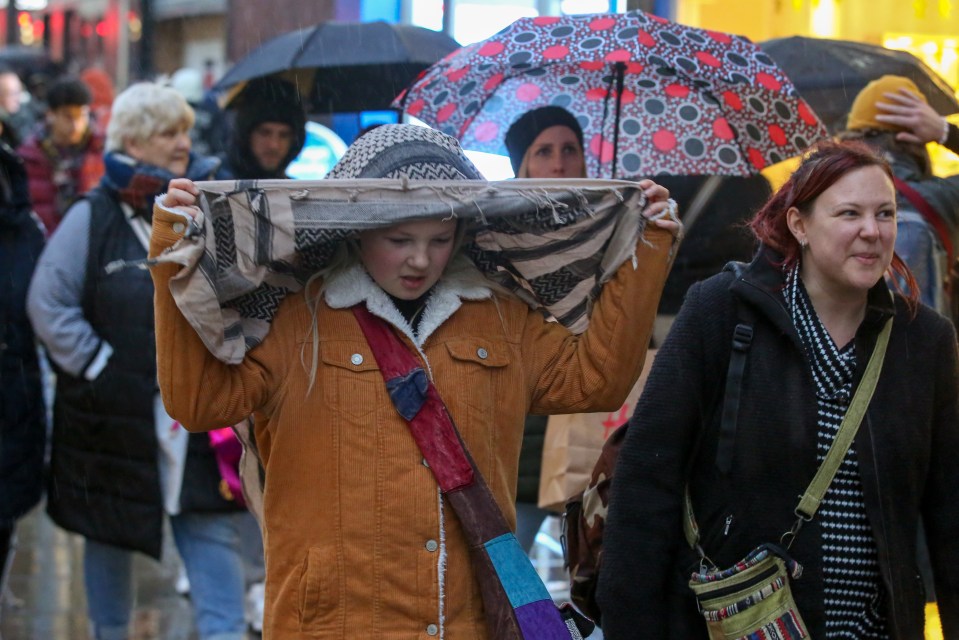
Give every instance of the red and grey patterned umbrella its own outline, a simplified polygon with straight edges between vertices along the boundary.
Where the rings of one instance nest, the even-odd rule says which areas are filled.
[[[562,106],[575,115],[583,128],[588,174],[593,177],[669,174],[752,175],[766,166],[797,154],[828,132],[779,67],[751,41],[740,36],[688,27],[637,10],[622,14],[601,14],[520,19],[487,40],[460,49],[428,68],[392,105],[461,140],[467,149],[506,154],[503,140],[509,125],[526,111],[546,105]]]

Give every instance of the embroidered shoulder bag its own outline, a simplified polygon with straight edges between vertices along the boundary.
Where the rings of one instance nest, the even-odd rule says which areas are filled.
[[[788,550],[804,523],[811,521],[854,439],[873,394],[881,370],[893,320],[889,319],[881,331],[865,371],[828,453],[801,498],[795,512],[797,519],[791,529],[781,536],[780,545],[766,543],[756,548],[732,567],[722,570],[709,560],[699,543],[699,533],[687,487],[685,502],[684,532],[688,543],[701,557],[700,569],[692,575],[689,584],[695,594],[711,640],[741,640],[764,639],[788,640],[808,638],[809,633],[795,604],[790,587],[790,578],[799,579],[803,567],[789,556]]]
[[[490,637],[499,640],[580,640],[591,632],[594,625],[568,605],[558,608],[511,531],[489,488],[462,441],[440,396],[418,360],[385,321],[369,312],[363,305],[356,305],[353,310],[384,378],[389,395],[396,409],[407,422],[411,433],[445,497],[461,521],[471,552],[471,561],[479,583]]]

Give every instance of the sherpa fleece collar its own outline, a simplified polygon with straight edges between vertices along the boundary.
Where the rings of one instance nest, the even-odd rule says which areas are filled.
[[[411,339],[417,347],[421,347],[430,335],[459,309],[463,300],[484,300],[492,297],[492,288],[485,278],[468,259],[460,255],[454,258],[443,277],[435,285],[424,309],[418,333],[414,333],[413,329],[384,291],[373,281],[363,266],[357,264],[333,276],[326,285],[323,293],[326,303],[332,308],[339,309],[348,308],[363,302],[370,312],[395,326]]]

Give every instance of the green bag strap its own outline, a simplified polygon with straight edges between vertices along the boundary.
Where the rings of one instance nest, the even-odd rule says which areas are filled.
[[[844,416],[842,423],[826,456],[800,500],[794,512],[797,518],[792,528],[782,536],[781,541],[788,549],[804,522],[811,521],[857,433],[873,394],[882,368],[885,354],[892,328],[893,319],[889,318],[881,331],[860,383]],[[685,515],[684,522],[684,533],[688,544],[705,559],[705,555],[699,544],[699,532],[687,484],[685,489],[684,504]]]
[[[817,511],[823,497],[857,433],[876,386],[881,370],[892,326],[892,318],[889,318],[880,333],[864,374],[836,435],[830,449],[795,510],[796,516],[805,521],[811,520]]]

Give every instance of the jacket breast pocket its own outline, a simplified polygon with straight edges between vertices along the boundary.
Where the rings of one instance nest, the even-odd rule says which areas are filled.
[[[327,405],[331,410],[345,415],[361,417],[374,413],[377,409],[376,394],[385,387],[385,382],[369,347],[365,342],[347,341],[327,341],[320,344],[320,357],[323,368],[322,381]]]
[[[303,563],[299,586],[299,619],[301,632],[318,633],[337,611],[337,567],[335,554],[330,550],[313,547],[308,550]]]
[[[498,379],[505,371],[510,362],[509,354],[504,345],[481,339],[464,339],[447,342],[447,348],[453,364],[458,387],[462,392],[461,398],[471,408],[487,414],[492,412],[493,398]]]

